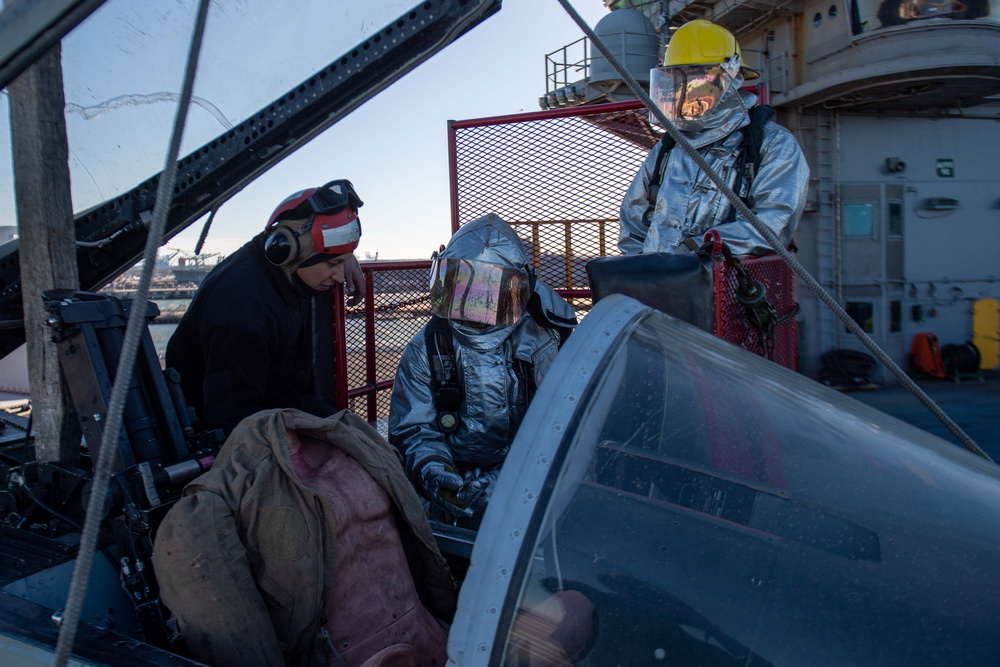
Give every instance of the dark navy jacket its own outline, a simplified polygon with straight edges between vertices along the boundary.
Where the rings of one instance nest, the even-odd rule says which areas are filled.
[[[206,277],[167,346],[166,365],[179,371],[186,402],[196,410],[204,428],[223,430],[226,435],[244,418],[260,410],[275,408],[305,408],[313,404],[313,380],[311,304],[310,296],[294,287],[283,270],[268,263],[263,254],[262,234],[252,239],[225,260]]]

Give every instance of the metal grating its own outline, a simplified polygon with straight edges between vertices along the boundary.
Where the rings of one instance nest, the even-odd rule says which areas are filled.
[[[491,212],[506,220],[521,236],[543,281],[556,289],[569,290],[588,289],[584,265],[590,258],[618,253],[618,214],[623,194],[658,136],[649,127],[646,110],[632,103],[586,107],[450,124],[452,145],[453,197],[453,229]]]
[[[344,360],[346,400],[338,400],[338,404],[364,416],[370,423],[387,417],[392,383],[398,362],[406,346],[412,338],[426,323],[430,316],[428,287],[430,262],[425,260],[409,262],[379,262],[363,263],[363,269],[367,277],[369,297],[362,306],[343,309],[344,342],[341,348]]]
[[[582,319],[592,304],[585,266],[594,257],[618,254],[618,214],[621,200],[635,173],[660,135],[650,127],[646,111],[638,101],[580,107],[467,121],[449,121],[453,229],[491,212],[501,217],[518,232],[542,280],[556,289],[572,304]],[[370,297],[363,306],[342,311],[346,332],[341,350],[346,381],[338,386],[338,406],[348,407],[373,423],[387,418],[394,370],[407,343],[429,318],[427,285],[430,261],[416,262],[373,262],[362,264],[368,280]],[[716,335],[760,354],[760,341],[735,298],[735,278],[716,267]],[[763,283],[779,317],[792,311],[795,301],[793,272],[777,256],[742,260],[750,275]],[[793,319],[776,327],[774,360],[794,370],[797,362],[797,327]]]
[[[773,361],[792,370],[797,370],[797,323],[794,318],[796,307],[794,274],[791,268],[777,255],[763,257],[743,257],[740,263],[753,279],[759,281],[765,288],[768,301],[774,306],[779,322],[775,327],[773,345]],[[748,322],[744,308],[736,298],[737,281],[736,272],[724,263],[716,263],[713,268],[714,295],[716,311],[715,322],[715,335],[761,356],[766,356],[760,332]]]

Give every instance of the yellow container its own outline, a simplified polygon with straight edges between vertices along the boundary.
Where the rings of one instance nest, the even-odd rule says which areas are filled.
[[[973,303],[972,316],[973,342],[980,352],[980,369],[987,370],[995,368],[1000,362],[1000,305],[996,299],[988,298],[978,300]]]

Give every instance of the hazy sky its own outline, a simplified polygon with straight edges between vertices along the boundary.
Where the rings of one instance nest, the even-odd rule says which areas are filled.
[[[447,153],[447,121],[538,111],[538,98],[545,93],[545,55],[579,39],[584,34],[556,0],[504,0],[499,11],[283,161],[220,207],[202,252],[229,254],[262,228],[275,205],[291,193],[337,178],[350,178],[365,203],[360,213],[364,232],[357,256],[376,255],[383,259],[424,259],[451,235]],[[180,87],[195,0],[110,0],[63,42],[63,60],[74,208],[77,213],[118,195],[162,169]],[[298,0],[294,3],[263,0],[229,0],[212,4],[181,156],[185,155],[247,117],[336,57],[416,4],[418,0]],[[0,95],[0,157],[0,226],[13,223],[14,212],[7,97]],[[577,11],[591,27],[608,13],[601,0],[572,0]],[[167,242],[170,248],[192,251],[201,232],[202,220]]]
[[[583,36],[580,30],[556,0],[504,0],[501,10],[265,174],[219,210],[203,251],[229,253],[262,228],[273,207],[290,193],[336,178],[350,178],[365,203],[360,212],[364,233],[357,253],[360,258],[377,253],[380,259],[425,258],[451,235],[447,151],[447,121],[538,111],[538,99],[545,91],[545,55]],[[574,0],[574,7],[591,27],[608,13],[601,0]],[[192,251],[201,229],[197,223],[171,241],[170,246]]]

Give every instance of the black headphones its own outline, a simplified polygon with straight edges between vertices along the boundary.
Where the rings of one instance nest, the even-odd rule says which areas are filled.
[[[300,256],[300,247],[299,236],[310,231],[312,226],[312,219],[296,233],[291,228],[278,222],[276,227],[268,236],[264,245],[264,253],[266,258],[272,265],[281,267],[294,262]]]

